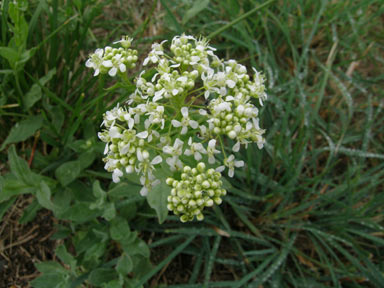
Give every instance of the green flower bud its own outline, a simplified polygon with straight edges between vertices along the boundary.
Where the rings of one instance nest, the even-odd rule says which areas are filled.
[[[210,187],[211,186],[209,182],[210,181],[205,180],[204,182],[203,180],[202,187],[206,189]]]
[[[199,162],[201,163],[198,163],[197,168],[197,170],[201,173],[203,173],[206,167],[206,166],[203,162]]]
[[[232,139],[236,138],[237,134],[234,130],[232,130],[227,133],[228,137]]]
[[[215,202],[211,199],[210,199],[205,202],[205,206],[210,207],[212,207],[214,203]]]
[[[170,186],[172,186],[172,185],[175,180],[174,179],[169,177],[169,178],[166,179],[166,184]]]
[[[196,215],[196,217],[198,221],[202,221],[204,219],[204,215],[203,214],[200,214]]]
[[[214,202],[218,205],[220,205],[222,203],[222,199],[218,197],[214,197],[216,198],[213,198]]]
[[[195,177],[195,181],[200,184],[204,181],[204,177],[200,174]]]
[[[187,215],[182,215],[180,218],[181,222],[185,223],[186,222],[189,220]]]
[[[207,189],[207,192],[210,198],[211,197],[215,196],[215,191],[213,189],[209,189],[208,191]]]

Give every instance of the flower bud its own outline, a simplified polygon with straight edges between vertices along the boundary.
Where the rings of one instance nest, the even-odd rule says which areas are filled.
[[[172,185],[175,180],[174,179],[169,177],[169,178],[166,179],[166,184],[170,186],[172,186]]]
[[[205,165],[203,162],[200,162],[199,164],[198,162],[197,169],[200,173],[204,172],[206,166]]]
[[[236,138],[237,134],[234,130],[230,130],[232,131],[228,132],[228,134],[227,134],[229,138],[233,139]]]
[[[210,181],[205,180],[204,182],[203,180],[202,187],[206,189],[210,187],[211,186],[209,182]]]
[[[214,203],[212,199],[210,199],[205,202],[205,206],[210,207],[212,207]]]

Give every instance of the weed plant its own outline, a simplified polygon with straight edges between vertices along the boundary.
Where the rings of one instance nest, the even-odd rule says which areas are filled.
[[[383,98],[383,6],[381,0],[339,1],[272,1],[211,1],[207,0],[189,1],[164,0],[154,1],[50,1],[2,0],[1,5],[0,69],[1,163],[2,175],[0,179],[0,219],[4,216],[19,197],[34,197],[19,222],[30,223],[41,208],[51,210],[58,223],[52,238],[57,240],[56,261],[35,263],[42,274],[30,283],[35,287],[384,287],[383,192],[384,173]],[[135,87],[118,87],[106,77],[98,79],[85,71],[86,56],[97,47],[103,47],[125,35],[132,36],[143,51],[150,51],[149,43],[184,33],[207,36],[222,59],[235,58],[248,67],[252,66],[265,72],[269,100],[260,113],[262,126],[267,128],[265,149],[261,150],[251,144],[240,156],[247,166],[231,179],[222,205],[207,212],[203,222],[180,223],[178,217],[169,215],[163,224],[158,224],[156,213],[139,194],[141,188],[138,179],[130,177],[115,185],[100,161],[105,146],[96,138],[103,113],[128,97]]]

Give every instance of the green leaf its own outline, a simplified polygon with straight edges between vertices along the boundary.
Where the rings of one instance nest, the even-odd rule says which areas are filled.
[[[114,240],[119,241],[123,240],[123,239],[128,237],[131,232],[130,228],[126,220],[122,218],[116,218],[111,222],[110,231],[111,238]]]
[[[57,247],[55,251],[56,255],[58,256],[63,263],[69,265],[71,268],[73,272],[76,267],[77,260],[69,253],[64,245],[61,245]]]
[[[25,224],[33,220],[35,217],[38,211],[42,208],[36,199],[34,199],[32,203],[27,207],[24,210],[22,215],[19,220],[20,225],[21,224]]]
[[[14,145],[8,148],[8,157],[10,164],[10,168],[13,175],[23,183],[31,186],[35,184],[36,184],[33,180],[33,175],[26,161],[17,155],[16,150]]]
[[[139,193],[141,186],[131,184],[131,183],[120,182],[118,184],[108,191],[108,196],[112,198],[118,199],[119,198],[132,198],[139,197],[143,198]]]
[[[30,116],[30,117],[17,123],[13,126],[8,136],[5,140],[1,146],[0,151],[4,149],[8,144],[17,143],[25,140],[34,135],[37,130],[41,128],[43,123],[43,119],[42,116]]]
[[[82,170],[87,168],[88,167],[93,163],[96,158],[94,151],[88,151],[84,153],[83,153],[79,156],[78,160],[81,166],[81,168]]]
[[[198,1],[194,1],[194,3],[192,7],[188,10],[186,12],[182,20],[182,24],[185,25],[190,19],[194,17],[206,8],[209,4],[210,0],[196,0]]]
[[[83,223],[97,217],[101,215],[100,211],[96,210],[91,210],[88,203],[77,203],[70,207],[69,207],[63,211],[60,211],[56,216],[60,219],[64,219],[77,222],[79,223]]]
[[[55,174],[56,177],[60,182],[63,186],[66,186],[72,182],[80,175],[81,169],[81,165],[79,161],[70,161],[63,164],[56,169]]]
[[[25,111],[31,108],[37,101],[41,99],[42,95],[42,91],[40,87],[37,85],[35,83],[25,95],[23,99],[24,109]]]
[[[106,192],[100,187],[100,183],[97,179],[93,184],[93,194],[96,198],[97,199],[94,203],[90,204],[90,209],[102,209],[106,199]]]
[[[148,203],[151,208],[155,209],[160,224],[164,222],[168,214],[167,203],[167,198],[170,192],[170,188],[169,187],[165,182],[166,181],[161,181],[161,183],[153,187],[148,193],[147,199]]]
[[[51,198],[51,191],[48,185],[43,181],[41,181],[40,186],[37,190],[36,196],[38,201],[41,206],[47,209],[51,210],[55,210],[56,206],[52,203]]]
[[[134,239],[135,240],[128,243],[121,243],[124,251],[129,255],[131,256],[140,255],[146,258],[148,258],[150,255],[150,251],[148,246],[144,241],[137,237]]]
[[[116,266],[116,269],[120,274],[125,275],[131,272],[133,268],[133,262],[130,256],[125,254],[121,255],[123,256],[120,256]]]
[[[101,284],[106,283],[113,280],[117,278],[118,276],[115,270],[110,268],[100,268],[93,270],[90,274],[88,280],[90,283],[91,284],[97,286],[101,286]]]
[[[17,62],[19,57],[18,51],[16,49],[7,47],[0,47],[0,56],[8,60],[9,63],[12,68],[15,68]]]
[[[2,187],[0,191],[0,203],[1,203],[8,200],[12,197],[16,195],[27,194],[33,194],[37,191],[36,187],[35,187],[25,184],[19,180],[12,177],[8,177],[4,179],[4,182]]]
[[[69,273],[71,273],[58,263],[56,262],[51,261],[47,262],[35,263],[36,268],[43,274],[31,282],[32,287],[39,288],[51,287],[56,288],[65,288],[70,287],[68,282],[70,281]]]
[[[45,86],[47,82],[49,82],[56,73],[56,68],[50,70],[47,74],[38,81],[38,83],[33,84],[29,91],[26,94],[23,99],[24,101],[24,109],[27,110],[31,108],[37,101],[41,99],[42,95],[42,91],[41,86]]]
[[[4,202],[5,203],[0,203],[0,221],[1,221],[4,215],[13,204],[16,199],[16,197],[10,199],[9,200]]]
[[[102,215],[102,217],[108,221],[110,221],[116,217],[116,211],[114,203],[107,203],[104,207],[104,211]]]

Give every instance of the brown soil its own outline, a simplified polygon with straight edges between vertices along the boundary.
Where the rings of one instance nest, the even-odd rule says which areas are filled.
[[[56,241],[50,240],[50,236],[54,233],[54,219],[51,212],[44,209],[40,210],[32,221],[23,225],[19,224],[19,220],[22,215],[24,210],[33,200],[34,196],[21,196],[4,216],[0,225],[0,288],[30,287],[29,282],[39,275],[33,263],[55,259],[54,252],[56,245]]]

